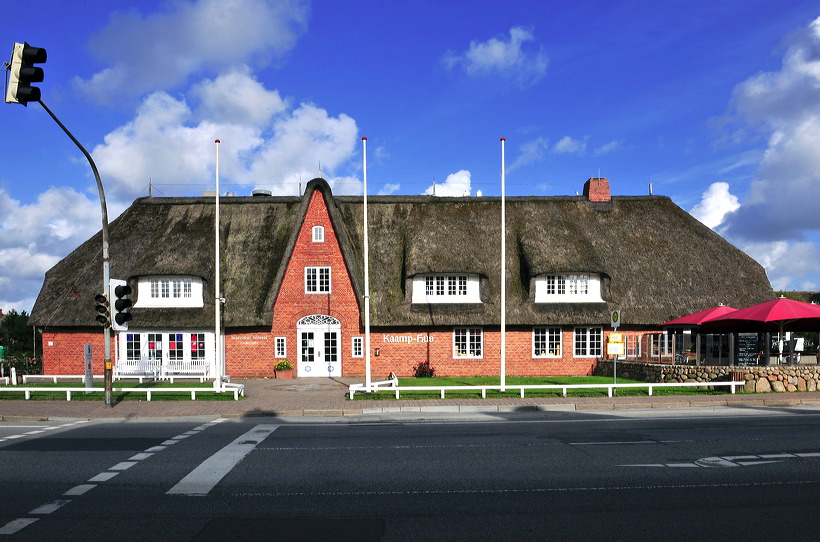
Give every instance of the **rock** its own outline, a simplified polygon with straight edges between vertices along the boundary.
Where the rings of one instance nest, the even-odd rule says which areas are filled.
[[[755,388],[756,393],[767,393],[772,390],[770,381],[766,378],[762,378],[756,381]]]
[[[786,388],[782,381],[777,380],[772,382],[771,383],[771,387],[772,391],[779,393],[782,393],[786,391]]]

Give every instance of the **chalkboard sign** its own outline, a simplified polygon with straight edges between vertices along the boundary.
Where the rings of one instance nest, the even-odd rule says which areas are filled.
[[[757,339],[757,334],[742,334],[738,334],[736,364],[740,366],[754,366],[758,364]]]

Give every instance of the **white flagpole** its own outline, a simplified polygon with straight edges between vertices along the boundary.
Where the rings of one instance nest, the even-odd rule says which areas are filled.
[[[500,366],[500,381],[501,391],[504,392],[506,383],[506,221],[505,198],[505,143],[506,139],[502,137],[501,142],[501,217],[502,224],[501,233],[501,322],[500,353],[501,357]]]
[[[220,218],[219,195],[220,190],[219,185],[219,149],[220,139],[215,139],[216,149],[215,176],[216,189],[215,200],[215,282],[214,286],[215,292],[215,374],[214,387],[217,391],[221,391],[222,387],[222,356],[221,333],[221,297],[220,274]]]
[[[364,290],[365,332],[365,368],[366,372],[365,379],[365,389],[370,392],[371,385],[371,353],[370,330],[370,301],[369,278],[369,240],[368,235],[367,176],[366,149],[367,138],[362,136],[363,152],[363,208],[364,217],[363,221],[364,235]]]

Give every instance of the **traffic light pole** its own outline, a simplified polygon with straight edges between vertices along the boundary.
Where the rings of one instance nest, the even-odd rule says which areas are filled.
[[[103,291],[106,298],[110,303],[110,273],[109,250],[108,219],[107,208],[103,186],[96,166],[91,156],[83,146],[71,133],[56,116],[42,101],[37,101],[43,108],[62,129],[81,151],[87,159],[93,171],[97,185],[100,199],[102,218],[102,239],[103,245],[102,249],[103,269]],[[113,368],[111,358],[111,327],[110,323],[104,326],[104,396],[105,406],[109,408],[113,406]]]

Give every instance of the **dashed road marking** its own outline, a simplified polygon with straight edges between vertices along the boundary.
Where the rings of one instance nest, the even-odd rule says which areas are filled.
[[[88,479],[87,483],[78,485],[66,491],[62,496],[81,496],[95,488],[100,483],[109,481],[120,473],[134,466],[140,461],[150,458],[157,452],[165,449],[168,444],[175,444],[180,440],[196,434],[225,420],[218,419],[211,422],[206,423],[162,443],[164,446],[154,446],[133,456],[127,461],[117,463],[108,469]],[[24,517],[15,519],[0,528],[0,535],[11,535],[38,521],[38,517]],[[29,512],[29,516],[39,516],[48,515],[73,501],[65,499],[59,499],[44,504]],[[40,431],[32,431],[26,435],[31,435],[49,430],[73,426],[82,423],[87,423],[87,419],[58,425],[45,427]],[[26,434],[5,436],[0,441],[25,437]]]

